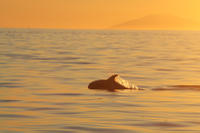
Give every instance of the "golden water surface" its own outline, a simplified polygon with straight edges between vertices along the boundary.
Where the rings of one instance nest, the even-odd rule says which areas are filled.
[[[117,31],[73,30],[53,30],[31,29],[0,29],[0,132],[5,133],[59,133],[100,132],[131,133],[135,132],[140,133],[200,132],[200,44],[200,31]],[[91,81],[99,79],[107,79],[112,73],[117,73],[123,78],[133,82],[141,88],[146,89],[139,91],[113,92],[90,90],[87,87]]]

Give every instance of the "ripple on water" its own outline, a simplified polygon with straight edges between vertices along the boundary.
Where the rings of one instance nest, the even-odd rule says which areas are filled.
[[[78,93],[42,93],[44,94],[39,93],[41,94],[36,94],[34,95],[47,96],[82,96],[86,94]]]
[[[15,118],[13,119],[18,118],[37,118],[34,116],[23,115],[17,114],[0,114],[0,118]]]
[[[15,53],[8,53],[4,54],[0,54],[4,56],[5,56],[16,59],[23,59],[30,60],[36,57],[36,56],[28,54],[23,54],[19,53],[21,54]]]
[[[63,58],[59,57],[55,58],[57,57],[47,57],[49,58],[43,57],[36,57],[32,59],[35,60],[55,60],[55,61],[59,60],[63,61],[61,60],[77,60],[81,58],[78,57],[61,57]]]
[[[4,83],[0,83],[0,89],[1,87],[4,88],[2,87],[10,88],[14,88],[23,87],[21,86],[17,83],[13,83],[5,82]]]
[[[164,127],[171,128],[182,127],[186,127],[187,125],[180,124],[176,123],[168,122],[150,122],[148,123],[135,124],[133,124],[137,126],[152,127]]]
[[[118,133],[127,132],[131,132],[127,129],[122,129],[110,128],[98,127],[92,126],[94,127],[89,127],[83,126],[85,127],[81,126],[69,126],[64,128],[69,129],[84,131],[91,132],[99,132],[114,133]]]
[[[0,99],[0,104],[2,101],[2,103],[15,102],[21,102],[21,100],[14,100],[8,99],[10,100],[6,99]]]
[[[56,110],[61,110],[61,108],[57,108],[49,107],[41,107],[37,108],[30,108],[26,110],[33,111],[50,111],[53,110],[51,111]]]
[[[57,112],[52,114],[65,115],[74,115],[83,114],[83,112]],[[88,112],[89,112],[89,111],[88,110]]]
[[[43,133],[78,133],[74,131],[61,130],[35,130],[35,131]]]
[[[200,91],[200,85],[176,85],[172,86],[166,87],[161,88],[163,87],[159,88],[155,88],[151,90],[158,91],[180,91],[184,90],[193,91]]]
[[[7,53],[5,54],[0,54],[1,55],[12,58],[17,59],[33,60],[53,60],[57,61],[57,60],[61,61],[61,60],[65,61],[63,60],[74,60],[72,61],[77,60],[82,59],[79,57],[69,57],[71,56],[67,57],[69,56],[65,57],[41,57],[37,55],[38,56],[29,54],[25,54],[19,53],[21,54],[17,53]]]
[[[160,68],[155,70],[160,71],[169,72],[172,71],[178,71],[174,69],[161,68]]]

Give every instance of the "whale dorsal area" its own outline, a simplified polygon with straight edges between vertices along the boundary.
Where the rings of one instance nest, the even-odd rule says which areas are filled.
[[[115,74],[111,76],[107,79],[98,80],[91,82],[88,86],[89,89],[96,89],[109,90],[111,91],[119,89],[138,89],[138,87],[128,81],[121,78],[118,74]]]

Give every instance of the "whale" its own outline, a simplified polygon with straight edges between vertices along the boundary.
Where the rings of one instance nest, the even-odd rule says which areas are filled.
[[[111,76],[108,79],[96,80],[90,83],[89,82],[88,88],[91,89],[107,90],[110,91],[123,90],[128,89],[139,90],[139,88],[137,86],[122,78],[117,74],[115,74]]]

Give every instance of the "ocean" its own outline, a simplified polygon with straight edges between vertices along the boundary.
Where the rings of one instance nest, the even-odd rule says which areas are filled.
[[[54,29],[0,29],[0,133],[96,133],[100,132],[111,133],[183,133],[200,133],[200,31],[145,31],[123,30],[76,30]],[[145,90],[134,90],[115,92],[88,89],[88,84],[95,80],[102,79],[106,79],[113,74],[119,74],[122,78],[132,82]]]

